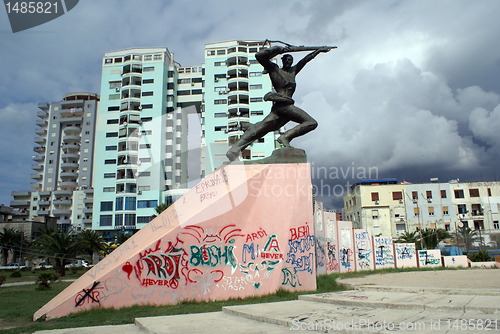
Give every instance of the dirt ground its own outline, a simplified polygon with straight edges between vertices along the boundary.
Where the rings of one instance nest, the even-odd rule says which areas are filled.
[[[467,288],[500,289],[500,269],[466,269],[462,270],[449,270],[431,271],[409,272],[396,273],[372,275],[360,278],[352,278],[340,281],[358,285],[374,285],[387,286],[410,287],[432,287],[455,288]]]

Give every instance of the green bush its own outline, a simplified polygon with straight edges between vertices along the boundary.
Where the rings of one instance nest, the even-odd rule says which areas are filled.
[[[485,262],[490,261],[490,256],[487,250],[480,250],[479,252],[475,253],[468,253],[467,256],[470,261],[475,262]]]
[[[51,288],[50,285],[51,281],[55,280],[54,279],[54,275],[51,273],[40,273],[37,278],[36,283],[36,289],[39,290],[46,290]]]
[[[2,275],[0,275],[0,286],[5,282],[6,278],[6,276]]]
[[[15,278],[23,277],[22,276],[21,272],[20,270],[16,270],[12,272],[10,276],[10,277]]]
[[[75,267],[71,267],[71,273],[73,274],[77,274],[78,269]]]

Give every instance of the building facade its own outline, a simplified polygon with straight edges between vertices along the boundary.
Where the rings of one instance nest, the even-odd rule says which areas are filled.
[[[64,230],[74,229],[79,230],[91,227],[91,216],[84,212],[86,208],[83,204],[84,198],[92,198],[92,188],[94,145],[97,105],[99,98],[98,94],[78,92],[65,95],[62,101],[50,103],[39,103],[38,119],[36,123],[38,127],[34,132],[38,135],[34,140],[36,144],[33,159],[36,163],[31,166],[34,172],[31,177],[35,182],[31,184],[32,191],[12,191],[14,199],[10,204],[16,211],[15,220],[32,220],[37,216],[52,216],[56,218],[58,227]]]
[[[372,235],[379,235],[397,237],[403,233],[427,228],[434,229],[438,228],[453,232],[462,227],[467,227],[473,229],[499,230],[500,182],[469,182],[463,183],[453,180],[447,183],[439,183],[437,179],[433,179],[433,182],[420,184],[398,183],[396,179],[386,179],[384,180],[366,180],[353,185],[351,192],[344,197],[344,207],[346,219],[352,221],[355,228],[365,228],[371,231]]]

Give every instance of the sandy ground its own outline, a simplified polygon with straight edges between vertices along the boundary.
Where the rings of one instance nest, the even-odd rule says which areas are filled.
[[[464,270],[450,270],[432,271],[410,272],[371,275],[360,278],[352,278],[340,281],[359,285],[376,285],[387,286],[410,287],[432,287],[455,288],[471,288],[494,289],[500,290],[500,269],[466,269]]]

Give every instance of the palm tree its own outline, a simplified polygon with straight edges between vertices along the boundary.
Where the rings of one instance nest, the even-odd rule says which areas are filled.
[[[66,233],[58,229],[55,233],[49,234],[40,234],[38,238],[33,242],[32,253],[29,258],[32,258],[40,256],[45,259],[50,258],[54,260],[54,266],[55,272],[61,276],[65,276],[65,261],[75,259],[81,248],[81,240],[74,235],[73,232]]]
[[[118,246],[122,244],[132,236],[131,234],[126,232],[120,231],[118,231],[114,238],[114,245]]]
[[[396,241],[394,242],[399,243],[417,243],[419,240],[418,230],[417,232],[416,230],[412,232],[406,232],[400,235]]]
[[[422,237],[427,248],[428,249],[432,249],[436,248],[440,241],[452,237],[450,233],[447,231],[443,229],[439,228],[435,230],[433,229],[427,228],[422,230]]]
[[[477,230],[472,230],[471,228],[465,227],[463,227],[459,229],[459,233],[462,235],[464,242],[465,246],[465,250],[471,250],[472,246],[472,242],[477,238]]]
[[[24,231],[16,231],[15,233],[13,248],[13,262],[19,262],[19,263],[23,262],[23,251],[26,255],[29,249],[29,242],[26,240]]]
[[[151,217],[155,218],[156,217],[169,207],[172,203],[160,203],[159,205],[155,207],[155,210],[157,214],[155,214]]]
[[[5,266],[7,265],[9,251],[14,248],[15,243],[17,236],[16,237],[17,230],[10,228],[9,229],[3,228],[3,232],[0,232],[0,242],[2,257],[2,265]]]
[[[99,252],[107,250],[108,244],[99,232],[91,230],[84,230],[78,235],[78,239],[81,241],[82,249],[89,257],[92,257],[92,264],[96,265],[99,260]]]

